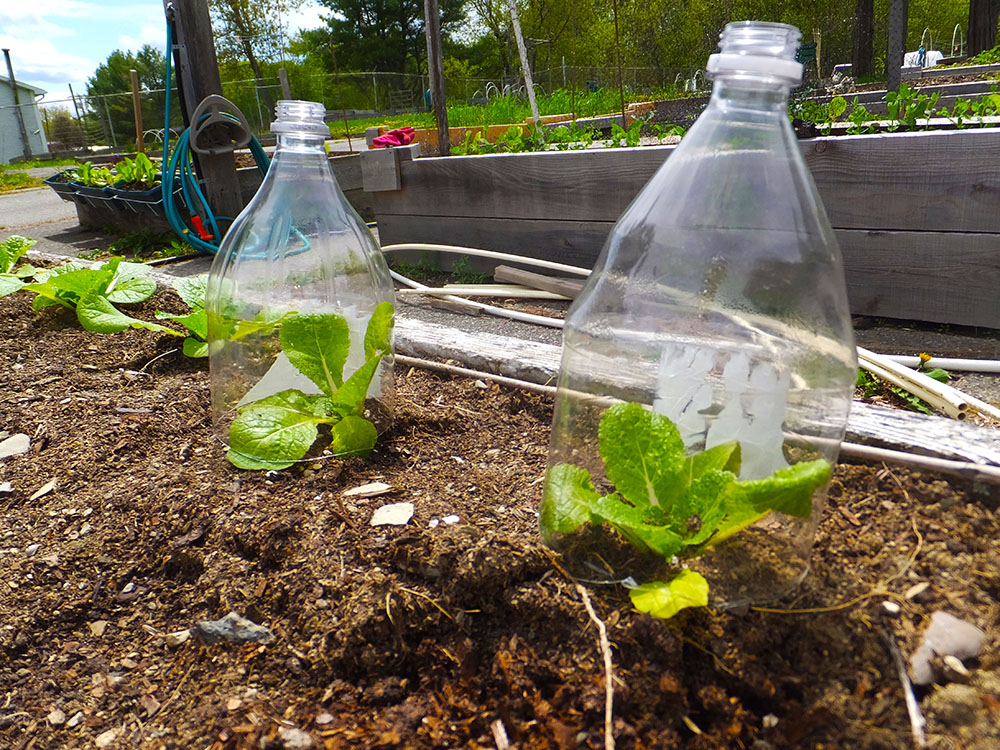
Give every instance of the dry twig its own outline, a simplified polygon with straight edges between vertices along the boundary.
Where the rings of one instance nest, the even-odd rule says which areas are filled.
[[[605,750],[614,750],[615,746],[613,731],[613,699],[614,695],[613,680],[613,667],[611,650],[605,623],[597,616],[586,590],[580,583],[574,584],[581,597],[587,613],[598,629],[601,649],[603,657],[605,673],[605,690],[606,694],[605,713]]]

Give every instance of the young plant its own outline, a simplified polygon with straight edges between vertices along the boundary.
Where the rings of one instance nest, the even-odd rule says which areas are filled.
[[[148,277],[148,268],[141,264],[124,263],[121,257],[114,257],[97,269],[91,269],[69,262],[54,269],[34,269],[34,282],[21,287],[26,291],[32,292],[36,295],[32,303],[33,310],[37,310],[56,305],[75,311],[78,319],[84,329],[100,333],[118,332],[131,327],[176,335],[183,335],[164,326],[134,318],[116,309],[115,304],[133,304],[145,301],[156,291],[156,283]]]
[[[321,391],[317,394],[307,394],[297,389],[285,390],[238,408],[238,415],[230,427],[228,459],[237,468],[277,470],[286,468],[304,457],[319,435],[318,425],[329,425],[331,433],[331,450],[336,455],[365,454],[374,447],[377,437],[376,427],[362,415],[369,386],[384,356],[391,353],[390,341],[394,311],[391,303],[383,302],[377,306],[368,323],[364,341],[365,362],[345,380],[343,373],[350,348],[350,335],[347,320],[338,314],[290,314],[282,318],[279,335],[282,352],[296,369],[311,380]]]
[[[729,442],[687,457],[677,427],[668,419],[631,402],[611,406],[602,416],[599,427],[599,449],[607,478],[616,489],[603,497],[594,487],[591,476],[584,468],[564,463],[549,468],[540,513],[541,528],[546,539],[571,534],[587,524],[609,526],[636,548],[669,561],[676,557],[696,557],[707,548],[715,547],[774,511],[805,519],[811,514],[813,491],[829,482],[831,465],[822,459],[799,463],[779,470],[766,479],[738,481],[742,453],[738,442]],[[657,617],[668,618],[684,607],[708,605],[708,583],[698,572],[686,570],[672,580],[650,582],[629,590],[634,607]]]
[[[13,235],[0,242],[0,298],[21,290],[25,285],[23,279],[31,277],[35,273],[35,269],[29,265],[23,265],[19,268],[15,269],[16,264],[37,241],[18,235]]]
[[[194,277],[178,277],[173,284],[174,290],[192,310],[186,314],[172,314],[159,311],[154,312],[158,320],[170,320],[183,326],[189,332],[183,342],[182,349],[184,355],[194,358],[208,357],[206,298],[208,275],[202,274]]]
[[[114,185],[127,185],[145,189],[151,189],[160,183],[159,173],[156,167],[145,153],[139,152],[134,159],[126,157],[115,165],[115,170],[112,175]]]

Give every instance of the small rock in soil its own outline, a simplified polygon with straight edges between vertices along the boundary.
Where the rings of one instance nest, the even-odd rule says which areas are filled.
[[[284,750],[309,750],[314,747],[314,742],[311,736],[300,729],[286,727],[279,730],[279,737],[282,741]]]
[[[241,643],[252,642],[267,644],[274,640],[274,636],[270,629],[252,622],[231,610],[225,617],[215,621],[199,621],[195,627],[197,631],[209,645],[223,639],[237,644]]]
[[[985,634],[980,628],[942,611],[935,611],[931,617],[931,622],[926,632],[922,643],[909,659],[914,683],[920,685],[930,685],[935,679],[933,661],[935,656],[942,657],[949,655],[962,659],[978,657],[984,645]]]
[[[330,723],[335,719],[330,713],[326,712],[322,712],[316,716],[314,720],[317,725],[325,725]]]
[[[370,522],[371,526],[390,525],[406,525],[412,517],[414,512],[414,507],[413,503],[405,502],[382,506],[374,512]]]
[[[168,647],[174,648],[183,644],[190,638],[191,631],[188,628],[170,633],[165,636],[165,642]]]
[[[36,543],[28,545],[25,549],[25,554],[27,557],[31,557],[35,555],[40,547],[40,545]]]
[[[40,488],[28,498],[30,503],[52,492],[56,487],[56,480],[52,479]]]
[[[30,439],[28,435],[23,433],[19,433],[0,441],[0,459],[2,459],[26,453],[30,447]]]
[[[957,684],[950,684],[935,691],[927,700],[928,713],[939,721],[949,725],[971,725],[976,723],[977,713],[982,709],[983,705],[977,690],[969,686]]]
[[[60,726],[66,723],[66,716],[64,712],[58,709],[56,709],[48,713],[47,720],[51,726]]]
[[[95,745],[99,748],[106,748],[113,744],[117,738],[117,730],[111,729],[99,735],[95,739]]]
[[[13,493],[13,485],[9,482],[2,482],[0,485],[0,494],[9,494]]]
[[[89,628],[92,634],[96,637],[102,637],[109,623],[105,620],[98,620],[89,624]]]
[[[343,492],[342,495],[345,497],[357,497],[362,498],[373,497],[388,493],[393,489],[391,485],[380,482],[374,482],[352,488]]]
[[[70,717],[66,724],[66,728],[73,728],[79,725],[83,720],[84,716],[82,711],[78,711]]]

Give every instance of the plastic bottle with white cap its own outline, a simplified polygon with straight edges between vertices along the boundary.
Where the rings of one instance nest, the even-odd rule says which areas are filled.
[[[329,134],[323,103],[279,100],[271,131],[277,135],[277,149],[261,187],[224,237],[209,274],[206,296],[213,418],[219,439],[229,446],[228,459],[240,468],[279,469],[323,456],[370,451],[377,431],[389,424],[392,390],[391,324],[394,294],[389,272],[376,240],[339,188],[324,146]]]
[[[708,107],[615,225],[587,284],[568,314],[540,522],[544,540],[562,550],[581,578],[625,581],[638,608],[663,617],[694,602],[733,606],[775,599],[794,586],[805,574],[827,484],[844,435],[857,368],[842,261],[835,237],[801,153],[786,110],[790,89],[801,81],[802,67],[794,58],[800,34],[793,26],[769,23],[729,23],[706,67],[715,84]]]

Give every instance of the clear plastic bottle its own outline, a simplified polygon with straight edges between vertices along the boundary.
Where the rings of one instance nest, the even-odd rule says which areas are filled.
[[[785,112],[790,88],[801,80],[801,65],[793,61],[800,32],[788,25],[746,22],[727,25],[707,68],[715,83],[709,105],[669,158],[617,222],[587,284],[568,314],[541,516],[542,538],[563,550],[582,578],[634,581],[665,600],[677,593],[664,585],[681,571],[695,571],[708,583],[708,602],[721,606],[773,599],[804,577],[829,475],[846,428],[857,365],[840,251]]]
[[[394,292],[387,266],[373,235],[340,190],[323,145],[329,134],[322,103],[279,100],[272,130],[277,136],[277,149],[258,193],[230,227],[212,264],[206,296],[212,406],[218,436],[229,445],[229,459],[240,468],[283,468],[324,448],[335,455],[368,451],[391,415],[392,365],[391,333]]]

